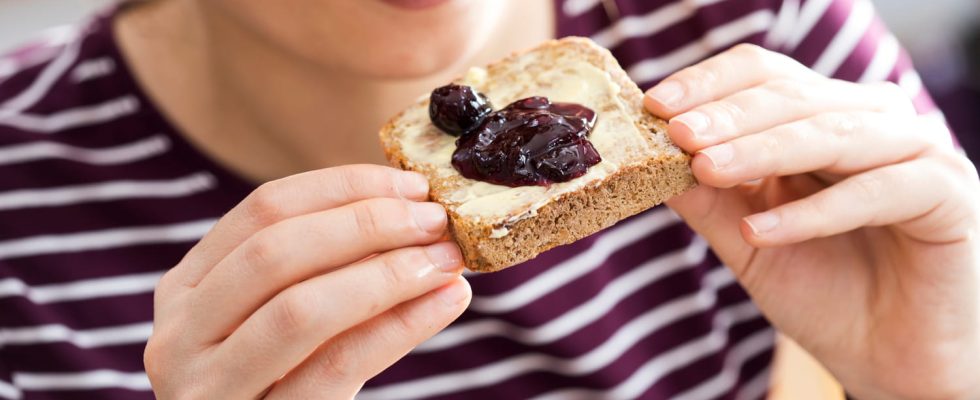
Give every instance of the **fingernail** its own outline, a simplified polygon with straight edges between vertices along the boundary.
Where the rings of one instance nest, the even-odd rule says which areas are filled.
[[[729,143],[725,143],[710,147],[709,147],[698,152],[708,158],[712,164],[714,169],[720,169],[730,164],[734,158],[734,151],[733,146]]]
[[[460,282],[453,282],[436,290],[435,295],[443,304],[450,307],[454,307],[456,306],[465,300],[468,294],[467,284],[463,278],[459,277]]]
[[[684,95],[684,89],[682,85],[675,81],[664,81],[650,89],[647,93],[647,96],[652,98],[662,104],[668,106],[675,106],[679,105],[681,100]]]
[[[415,172],[404,171],[398,173],[395,181],[397,193],[403,198],[423,198],[427,195],[428,189],[428,182],[424,176]]]
[[[426,254],[434,266],[441,271],[446,272],[457,272],[461,270],[462,266],[462,258],[458,248],[453,242],[442,242],[425,247]]]
[[[673,120],[685,125],[695,137],[702,139],[707,136],[707,129],[710,122],[706,115],[700,112],[694,111],[677,116]]]
[[[429,202],[421,203],[414,202],[409,205],[411,214],[419,227],[423,230],[430,233],[441,233],[445,228],[447,216],[443,207],[438,204]]]
[[[749,216],[744,219],[755,236],[759,236],[776,228],[780,222],[780,218],[777,214],[770,212],[765,212]]]

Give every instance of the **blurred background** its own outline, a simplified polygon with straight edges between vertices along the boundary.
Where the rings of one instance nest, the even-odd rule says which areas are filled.
[[[47,28],[71,23],[79,20],[92,11],[109,4],[110,0],[0,0],[0,54],[35,35],[39,31]]]
[[[873,0],[879,12],[911,54],[924,82],[943,110],[950,125],[974,161],[980,159],[980,0]],[[42,30],[76,22],[91,12],[109,4],[113,0],[0,0],[0,53],[10,50],[17,44],[37,35]],[[57,31],[49,32],[57,36]]]

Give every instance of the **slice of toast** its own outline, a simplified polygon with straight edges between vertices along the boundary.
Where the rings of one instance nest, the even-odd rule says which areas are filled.
[[[529,51],[512,55],[485,68],[474,68],[455,83],[473,86],[489,98],[496,110],[516,100],[531,96],[547,96],[554,102],[570,102],[582,104],[597,111],[597,123],[589,137],[603,161],[591,167],[585,175],[566,182],[542,186],[507,187],[464,178],[450,164],[456,138],[434,127],[428,116],[428,95],[389,121],[379,133],[389,162],[400,168],[419,172],[429,177],[431,199],[445,206],[450,217],[450,231],[461,248],[467,267],[473,271],[488,272],[497,271],[530,259],[553,247],[570,243],[610,226],[620,220],[650,208],[696,185],[689,167],[689,156],[671,143],[667,136],[665,122],[648,114],[642,106],[643,94],[608,51],[583,37],[549,41]]]

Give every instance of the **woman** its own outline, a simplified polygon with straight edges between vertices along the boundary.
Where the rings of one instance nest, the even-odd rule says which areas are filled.
[[[89,24],[63,46],[27,48],[13,54],[20,70],[0,82],[0,289],[0,396],[11,398],[296,398],[463,398],[763,398],[774,338],[772,325],[810,351],[858,399],[979,397],[980,335],[977,171],[955,149],[905,58],[865,1],[470,1],[463,0],[267,1],[159,0],[131,3]],[[444,238],[447,217],[439,206],[425,201],[427,183],[419,176],[382,167],[374,131],[389,115],[465,70],[554,36],[589,35],[613,51],[647,93],[646,108],[670,121],[669,136],[693,156],[692,169],[702,185],[662,206],[503,273],[462,277],[459,250]]]

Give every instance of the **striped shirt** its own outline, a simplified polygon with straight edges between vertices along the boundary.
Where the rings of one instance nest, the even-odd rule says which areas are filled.
[[[141,354],[152,327],[152,291],[158,279],[226,212],[254,187],[212,161],[188,143],[149,100],[131,75],[112,36],[111,12],[0,58],[0,399],[153,398]],[[469,276],[474,293],[473,303],[459,320],[367,384],[358,399],[633,399],[759,399],[766,395],[775,333],[710,248],[667,208],[656,207],[573,244],[554,249],[521,266],[493,274]],[[825,75],[861,82],[891,80],[905,89],[921,113],[938,114],[898,43],[877,18],[868,0],[616,0],[555,0],[559,35],[589,36],[612,51],[643,89],[677,70],[741,42],[755,43],[791,56]]]

